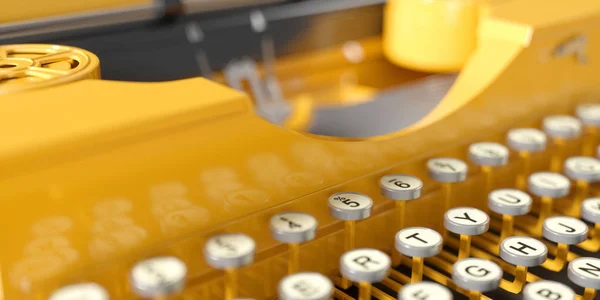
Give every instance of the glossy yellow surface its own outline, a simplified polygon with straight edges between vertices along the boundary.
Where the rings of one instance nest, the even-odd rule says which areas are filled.
[[[19,44],[17,45],[0,45],[0,95],[27,90],[54,86],[78,80],[87,79],[100,79],[100,69],[98,57],[91,52],[81,49],[68,46],[36,44]]]
[[[466,146],[475,141],[503,141],[507,129],[528,126],[539,127],[541,118],[554,113],[572,113],[574,104],[599,100],[600,61],[592,55],[600,51],[600,2],[577,0],[568,2],[532,0],[507,2],[478,22],[477,47],[444,100],[428,116],[403,131],[376,138],[353,141],[318,137],[274,125],[256,116],[248,96],[200,78],[154,84],[83,80],[64,85],[2,96],[0,114],[0,237],[4,242],[0,255],[5,299],[42,299],[58,286],[79,281],[96,281],[108,289],[114,299],[136,299],[127,285],[127,270],[138,260],[158,254],[174,254],[185,261],[190,271],[187,286],[179,299],[223,299],[223,273],[207,267],[202,255],[202,245],[209,236],[222,232],[243,232],[254,238],[257,244],[256,261],[240,271],[240,295],[269,300],[274,296],[277,281],[287,272],[287,246],[275,241],[268,233],[268,221],[273,214],[286,211],[303,211],[315,216],[320,224],[316,239],[300,246],[300,270],[318,271],[336,279],[339,257],[344,248],[343,223],[328,214],[327,197],[335,192],[350,191],[368,194],[375,202],[372,218],[356,223],[356,247],[374,247],[392,254],[395,225],[394,203],[380,196],[378,182],[382,174],[405,173],[421,177],[425,185],[422,198],[407,203],[406,226],[419,225],[441,229],[443,193],[439,184],[427,178],[425,160],[435,156],[451,156],[466,159]],[[478,168],[472,167],[466,182],[455,185],[453,205],[485,206],[484,178]],[[573,55],[557,56],[553,50],[578,35],[588,36],[588,63],[581,63]],[[493,187],[513,186],[519,167],[516,153],[509,164],[495,172]],[[472,255],[492,259],[490,245],[473,238]],[[532,170],[546,169],[550,151],[532,155]],[[385,284],[394,289],[410,280],[393,271]],[[426,265],[422,274],[445,284],[449,279]],[[433,261],[447,271],[455,257],[446,253]],[[579,140],[568,144],[568,154],[579,151]],[[557,201],[557,209],[568,208],[571,199]],[[530,224],[531,217],[517,218],[516,224]],[[451,238],[447,243],[457,249],[459,241]],[[318,77],[318,69],[301,76]],[[514,267],[502,265],[506,272],[515,272]],[[527,273],[528,282],[538,278]],[[291,79],[281,85],[292,87]]]
[[[77,0],[60,0],[56,1],[34,0],[25,0],[21,1],[2,1],[2,13],[0,16],[0,24],[5,23],[47,18],[56,17],[79,13],[90,13],[108,10],[115,10],[139,6],[150,6],[154,2],[151,0],[87,0],[83,1]]]
[[[473,51],[476,45],[476,32],[483,1],[477,0],[391,0],[386,3],[383,46],[388,59],[401,66],[413,69],[434,72],[444,72],[457,71],[461,69]]]

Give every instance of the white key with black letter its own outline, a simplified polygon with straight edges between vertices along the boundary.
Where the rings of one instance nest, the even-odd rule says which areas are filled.
[[[298,271],[300,255],[299,252],[299,244],[314,239],[318,225],[317,220],[309,214],[298,212],[284,212],[273,216],[270,221],[270,229],[272,237],[280,242],[287,243],[289,248],[288,259],[288,274],[292,274]]]
[[[507,145],[513,150],[518,152],[522,164],[522,168],[516,179],[516,187],[521,190],[525,190],[527,178],[531,171],[531,157],[532,153],[544,151],[546,148],[547,139],[545,134],[543,131],[533,128],[517,128],[509,131],[507,135]]]
[[[499,287],[503,274],[502,269],[496,264],[487,260],[476,258],[469,258],[460,260],[453,265],[452,278],[456,285],[471,292],[470,299],[479,299],[482,293],[494,290]]]
[[[512,236],[514,227],[514,217],[527,214],[530,212],[532,203],[532,198],[526,193],[519,190],[506,188],[507,189],[497,189],[491,192],[488,197],[488,208],[492,211],[501,215],[502,215],[502,227],[500,241],[501,241],[508,237]]]
[[[588,251],[592,252],[596,252],[600,250],[600,198],[588,198],[583,201],[581,205],[581,218],[586,221],[594,224],[592,238],[579,245],[580,247]]]
[[[561,168],[567,141],[579,138],[581,134],[582,124],[577,118],[566,115],[555,115],[553,116],[549,116],[544,119],[542,124],[544,132],[550,137],[553,143],[553,154],[551,160],[550,169],[554,172],[560,172]]]
[[[584,128],[583,130],[584,132],[582,148],[582,154],[588,156],[594,156],[594,148],[598,138],[598,130],[600,127],[600,104],[596,103],[584,103],[586,104],[581,104],[576,107],[576,115],[582,123]]]
[[[580,217],[580,210],[582,201],[588,196],[590,184],[600,181],[600,160],[592,157],[577,156],[575,157],[570,157],[565,160],[564,170],[566,175],[572,180],[575,181],[575,186],[574,199],[569,209],[564,214],[574,217]]]
[[[481,167],[481,170],[484,176],[485,187],[484,190],[484,195],[487,195],[492,190],[494,177],[493,168],[504,166],[508,163],[509,156],[509,152],[508,148],[501,144],[493,142],[480,142],[469,145],[469,160],[473,163]]]
[[[549,259],[542,265],[549,270],[558,271],[562,270],[567,260],[567,256],[569,251],[569,245],[579,244],[587,239],[588,229],[587,225],[578,219],[565,216],[555,216],[546,219],[543,226],[543,234],[544,238],[557,243],[557,252],[554,259]]]
[[[225,271],[225,299],[230,300],[236,297],[238,282],[237,269],[253,263],[256,245],[253,239],[246,235],[241,233],[225,233],[209,238],[205,244],[204,251],[204,255],[207,262],[211,267]]]
[[[307,272],[299,273],[286,276],[280,281],[278,289],[279,300],[329,300],[333,292],[333,284],[327,277],[319,273]]]
[[[512,293],[519,293],[526,282],[528,271],[528,267],[533,267],[541,265],[547,258],[548,249],[543,243],[533,238],[521,236],[513,236],[505,239],[501,242],[500,249],[500,257],[505,261],[516,266],[515,277],[511,284],[503,288],[510,291]]]
[[[404,255],[412,257],[412,269],[411,282],[420,282],[422,278],[424,259],[439,254],[443,246],[443,240],[441,235],[437,232],[431,229],[423,227],[410,227],[397,232],[395,239],[395,247],[397,251]]]
[[[427,165],[429,177],[442,184],[443,192],[444,210],[449,210],[452,206],[453,192],[452,186],[457,183],[465,181],[467,176],[468,168],[467,164],[460,159],[452,158],[434,158],[427,161]]]
[[[63,287],[53,292],[49,298],[49,300],[79,300],[83,299],[88,300],[108,300],[109,296],[108,292],[101,286],[95,283],[81,283],[77,284],[74,284]]]
[[[387,198],[395,201],[395,208],[396,230],[398,231],[405,227],[404,226],[406,217],[406,201],[414,200],[420,197],[423,186],[423,182],[418,178],[414,176],[402,174],[393,174],[384,176],[380,180],[380,194]],[[393,256],[393,264],[395,265],[401,263],[401,257],[395,253]]]
[[[329,212],[335,219],[344,220],[344,251],[349,251],[355,248],[356,225],[356,221],[367,219],[371,214],[373,204],[373,200],[368,196],[360,193],[352,192],[340,192],[330,196],[328,200]],[[350,281],[343,276],[341,284],[342,288],[347,289],[350,285]]]
[[[540,210],[537,223],[533,232],[532,233],[537,236],[541,236],[542,232],[542,225],[546,218],[552,215],[553,205],[554,199],[567,196],[570,190],[570,183],[569,179],[559,173],[547,172],[538,172],[529,176],[528,181],[528,189],[531,194],[541,197],[541,201]]]
[[[437,283],[431,282],[420,282],[416,283],[411,283],[406,285],[402,287],[398,294],[398,300],[452,300],[453,296],[451,292],[445,287]]]
[[[533,282],[526,285],[523,291],[523,300],[575,300],[575,292],[569,287],[564,284],[558,282],[546,280],[542,280]]]
[[[184,262],[177,258],[172,256],[164,256],[162,257],[157,257],[144,260],[134,265],[130,273],[129,279],[132,288],[136,295],[143,298],[162,298],[176,294],[183,290],[187,276],[187,268]]]
[[[482,234],[488,231],[490,219],[486,213],[478,209],[470,207],[459,207],[448,210],[445,214],[444,219],[444,227],[449,231],[460,235],[460,243],[458,259],[460,260],[469,257],[470,255],[471,236]]]
[[[367,248],[362,248],[349,251],[343,254],[340,260],[340,271],[342,275],[350,280],[359,284],[359,300],[370,300],[372,283],[381,282],[387,275],[391,266],[391,260],[388,255],[379,250]]]
[[[568,266],[567,276],[574,283],[581,287],[585,288],[583,299],[586,300],[590,300],[595,299],[596,290],[600,289],[600,258],[580,257],[571,261]]]

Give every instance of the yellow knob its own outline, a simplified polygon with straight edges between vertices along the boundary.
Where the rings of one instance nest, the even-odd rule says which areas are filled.
[[[23,44],[21,45],[0,45],[0,95],[15,92],[38,88],[42,88],[84,79],[100,78],[99,59],[91,52],[78,48],[67,46],[36,44]]]
[[[476,31],[480,2],[476,0],[389,0],[386,5],[384,26],[383,45],[385,54],[390,61],[400,66],[421,71],[434,72],[450,72],[460,70],[475,47]]]

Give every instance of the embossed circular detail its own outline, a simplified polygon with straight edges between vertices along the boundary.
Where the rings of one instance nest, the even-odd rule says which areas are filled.
[[[100,78],[99,63],[98,58],[91,52],[78,48],[67,46],[36,44],[18,44],[16,45],[0,45],[0,95],[15,92],[38,88],[53,86],[83,79]]]

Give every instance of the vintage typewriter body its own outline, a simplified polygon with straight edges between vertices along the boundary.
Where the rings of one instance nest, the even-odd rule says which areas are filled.
[[[74,284],[95,283],[113,299],[323,299],[286,297],[279,283],[289,273],[318,272],[335,284],[328,288],[336,299],[397,299],[399,291],[422,280],[442,285],[457,299],[524,299],[523,286],[548,279],[550,288],[529,292],[549,300],[570,288],[579,298],[594,299],[600,274],[598,229],[593,199],[600,170],[596,157],[600,120],[600,36],[600,2],[584,0],[552,1],[391,0],[387,1],[183,1],[122,1],[60,2],[56,5],[12,1],[0,27],[0,201],[2,249],[0,253],[1,294],[6,299],[105,299],[56,297],[56,291]],[[444,242],[430,254],[398,254],[405,244],[397,232],[419,226],[438,231]],[[376,275],[344,265],[342,256],[358,249],[388,256],[390,266]],[[535,259],[503,248],[502,241],[512,236],[528,237],[548,251]],[[490,263],[502,270],[495,280],[470,278],[458,270],[466,257],[483,259],[472,263],[482,273],[495,273],[495,269],[477,264]],[[495,207],[493,193],[503,188],[504,200],[530,197],[530,205],[518,211]],[[453,223],[452,208],[460,216],[488,216],[484,224]],[[158,258],[167,259],[134,272],[141,262]],[[568,230],[553,235],[552,219]],[[367,253],[353,260],[377,260]],[[521,239],[521,251],[533,245]]]

